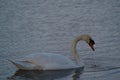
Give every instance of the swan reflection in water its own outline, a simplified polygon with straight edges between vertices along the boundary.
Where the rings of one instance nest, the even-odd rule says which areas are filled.
[[[41,71],[43,70],[20,70],[16,71],[16,73],[12,76],[7,79],[8,80],[57,80],[55,79],[63,80],[59,78],[64,78],[68,76],[69,76],[73,79],[71,80],[76,80],[80,78],[80,75],[83,71],[84,67],[80,67],[80,68],[73,69],[59,70],[49,70],[43,71],[45,70]]]

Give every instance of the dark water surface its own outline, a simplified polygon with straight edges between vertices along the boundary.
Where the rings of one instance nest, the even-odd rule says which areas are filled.
[[[0,0],[0,80],[6,80],[8,76],[9,77],[13,76],[17,70],[14,65],[13,65],[6,59],[12,59],[14,60],[25,56],[31,53],[38,52],[48,52],[60,54],[70,57],[72,57],[72,55],[70,51],[70,43],[73,38],[77,35],[84,34],[90,34],[96,42],[95,46],[95,50],[94,52],[89,48],[87,44],[81,41],[78,45],[77,47],[81,60],[83,60],[85,65],[84,70],[81,75],[80,73],[80,78],[77,78],[77,80],[120,80],[120,0]],[[53,75],[51,71],[52,78],[45,78],[45,80],[72,80],[76,79],[70,76],[73,75],[75,70],[73,71],[64,71],[63,70],[64,74],[58,71],[55,72],[60,73],[60,74],[64,76]],[[34,78],[43,80],[42,77],[37,77],[38,74],[48,77],[50,76],[43,74],[43,72],[30,72],[31,76]],[[60,78],[54,78],[54,76],[58,76]],[[18,80],[22,78],[17,77]],[[32,80],[32,78],[27,79]],[[25,79],[23,76],[23,80]],[[24,75],[23,73],[22,76]]]

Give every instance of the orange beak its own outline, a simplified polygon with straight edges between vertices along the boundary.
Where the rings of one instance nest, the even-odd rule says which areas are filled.
[[[89,45],[93,51],[95,51],[94,46],[93,44],[89,44]]]

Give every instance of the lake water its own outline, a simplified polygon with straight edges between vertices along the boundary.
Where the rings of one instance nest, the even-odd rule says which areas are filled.
[[[80,78],[77,78],[77,80],[114,80],[120,80],[120,0],[0,0],[0,80],[6,80],[8,76],[9,77],[10,77],[15,74],[16,70],[17,70],[14,65],[10,63],[7,59],[12,59],[14,60],[25,56],[31,53],[38,52],[48,52],[60,54],[70,57],[72,57],[72,55],[70,51],[70,43],[72,39],[74,39],[75,36],[83,34],[90,34],[93,38],[95,41],[95,51],[93,52],[85,42],[79,42],[77,49],[79,53],[81,59],[84,63],[85,64],[83,72],[80,74]],[[32,78],[36,79],[37,80],[76,80],[72,77],[70,76],[75,73],[69,73],[69,71],[59,71],[51,72],[50,73],[49,71],[44,74],[44,72],[35,72]],[[49,75],[54,76],[52,77],[56,76],[58,77],[56,78],[49,78]],[[24,76],[23,79],[19,78],[16,79],[18,80],[24,80]],[[63,74],[64,72],[64,76],[59,76],[57,75]],[[36,78],[34,78],[34,75],[40,77]],[[44,75],[43,79],[39,75],[39,74],[43,76]],[[28,80],[33,80],[29,78]]]

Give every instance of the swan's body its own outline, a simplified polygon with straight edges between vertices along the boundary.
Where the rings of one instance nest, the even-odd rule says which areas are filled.
[[[82,35],[77,37],[72,41],[72,45],[71,48],[73,49],[71,49],[74,56],[74,59],[77,61],[75,62],[65,56],[59,54],[51,53],[38,53],[30,54],[30,55],[25,57],[20,60],[16,61],[12,61],[10,60],[18,69],[31,70],[49,70],[64,69],[69,69],[81,67],[84,65],[81,63],[80,63],[78,54],[77,53],[76,49],[76,45],[78,41],[83,40],[87,42],[90,46],[92,46],[92,49],[93,49],[94,42],[90,36],[88,35]],[[90,43],[92,43],[92,45],[91,45]]]
[[[53,53],[37,53],[33,54],[30,54],[29,56],[22,58],[23,59],[15,62],[11,62],[17,66],[17,68],[27,70],[32,70],[36,69],[41,70],[49,70],[64,69],[69,69],[76,68],[82,66],[84,65],[82,65],[78,66],[75,62],[68,58],[62,55]]]

